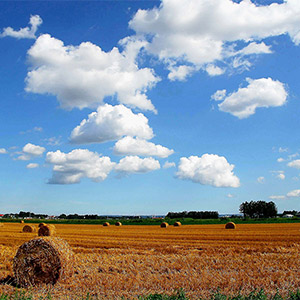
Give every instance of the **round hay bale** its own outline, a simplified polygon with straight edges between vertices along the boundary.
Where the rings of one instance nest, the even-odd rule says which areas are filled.
[[[38,227],[40,228],[40,227],[48,225],[45,223],[39,223]]]
[[[116,221],[115,226],[122,226],[122,223],[121,222],[117,222]]]
[[[22,231],[27,233],[31,233],[36,231],[36,228],[33,226],[29,225],[25,225],[22,230]]]
[[[236,224],[233,222],[229,222],[225,225],[225,229],[236,229]]]
[[[164,223],[161,223],[160,227],[162,228],[166,228],[170,225],[166,222],[162,222]]]
[[[52,224],[47,224],[45,225],[40,227],[38,231],[38,236],[52,236],[56,233],[55,226]]]
[[[102,224],[104,225],[102,226],[110,226],[110,223],[106,222]]]
[[[67,242],[59,238],[47,237],[42,238],[36,238],[22,244],[19,248],[13,260],[13,270],[16,282],[20,287],[36,286],[42,284],[54,284],[59,280],[64,280],[73,275],[74,255]]]
[[[174,223],[174,227],[178,227],[182,225],[181,222],[178,221]]]
[[[20,223],[23,224],[24,222],[24,220],[21,220]]]

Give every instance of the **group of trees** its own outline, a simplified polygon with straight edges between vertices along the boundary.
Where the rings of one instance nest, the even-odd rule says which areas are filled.
[[[240,205],[240,212],[243,213],[244,217],[255,218],[265,218],[276,217],[277,215],[277,208],[274,202],[257,201],[253,201],[247,202],[248,201],[244,202]]]
[[[219,213],[216,211],[192,211],[186,212],[188,211],[185,211],[181,212],[169,212],[166,216],[166,217],[171,219],[182,218],[205,219],[218,219],[219,217]]]

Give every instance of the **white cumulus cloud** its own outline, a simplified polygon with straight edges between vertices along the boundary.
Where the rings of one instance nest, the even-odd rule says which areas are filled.
[[[48,152],[46,156],[46,162],[53,165],[53,172],[52,176],[47,183],[54,184],[70,184],[79,183],[82,178],[88,178],[95,182],[99,182],[105,180],[114,167],[115,163],[111,161],[109,157],[104,156],[100,156],[98,153],[92,152],[86,149],[76,149],[68,153],[64,153],[59,150],[55,152]]]
[[[287,166],[298,169],[300,169],[300,159],[296,159],[298,160],[294,160],[288,163]]]
[[[38,28],[42,23],[43,22],[40,16],[38,15],[34,15],[30,17],[30,19],[29,24],[31,25],[30,29],[29,27],[22,28],[17,31],[10,27],[8,27],[4,28],[2,33],[0,36],[0,37],[4,37],[8,36],[13,37],[19,39],[26,38],[31,39],[35,39],[36,37],[36,35],[35,35]]]
[[[7,154],[8,153],[6,149],[4,148],[0,148],[0,154]]]
[[[211,96],[211,100],[212,99],[216,101],[220,101],[224,99],[226,95],[226,91],[227,93],[226,89],[222,89],[224,90],[218,90]]]
[[[46,149],[43,147],[29,143],[27,143],[23,148],[21,153],[22,154],[15,159],[20,160],[24,160],[24,161],[32,159],[42,155],[45,151]]]
[[[295,189],[297,190],[293,190],[287,193],[287,197],[300,197],[300,189]]]
[[[273,3],[269,5],[257,5],[249,0],[242,1],[238,3],[231,0],[163,0],[159,7],[147,10],[139,9],[128,25],[138,34],[148,37],[150,43],[145,46],[148,52],[158,56],[162,60],[169,64],[171,60],[176,61],[180,64],[187,62],[203,68],[207,65],[218,61],[223,62],[232,57],[239,58],[240,63],[235,63],[234,68],[252,64],[246,60],[240,59],[241,57],[266,53],[271,53],[270,47],[261,41],[266,38],[287,34],[297,46],[300,42],[300,25],[299,21],[300,5],[299,0],[286,0],[282,3]],[[237,41],[243,44],[238,50],[236,45]]]
[[[227,96],[223,102],[217,105],[221,111],[227,112],[241,119],[246,118],[254,114],[257,108],[264,107],[276,107],[284,105],[286,102],[287,96],[288,94],[285,88],[284,84],[279,81],[268,78],[263,78],[254,80],[247,78],[248,85],[247,87],[239,88],[238,91],[234,92]]]
[[[39,164],[35,163],[31,163],[27,164],[26,168],[31,169],[40,167],[39,166]]]
[[[127,157],[121,159],[119,163],[115,166],[115,171],[120,172],[121,174],[142,173],[148,173],[148,172],[160,169],[160,163],[156,160],[151,157],[142,159],[137,156],[125,156]]]
[[[40,36],[32,47],[28,50],[28,59],[31,67],[26,78],[26,91],[41,94],[51,94],[56,96],[61,106],[66,109],[90,107],[94,108],[103,103],[104,98],[117,96],[117,100],[122,103],[132,107],[137,107],[143,110],[149,110],[156,111],[153,105],[146,95],[146,91],[156,84],[159,78],[155,76],[154,71],[148,68],[139,69],[135,59],[138,52],[145,44],[145,42],[128,38],[122,41],[122,44],[125,48],[123,52],[119,52],[118,48],[113,48],[110,52],[106,52],[96,45],[89,42],[82,43],[78,46],[65,46],[63,42],[47,34]]]
[[[153,132],[151,128],[148,124],[148,119],[141,113],[135,114],[128,108],[123,105],[118,105],[114,106],[107,104],[99,107],[97,111],[90,114],[87,119],[85,119],[72,131],[70,139],[72,143],[78,144],[101,143],[114,140],[118,140],[124,136],[133,136],[145,139],[151,139],[153,136]]]
[[[235,187],[235,188],[240,186],[240,181],[238,177],[233,173],[234,165],[228,163],[225,157],[212,154],[205,154],[200,157],[196,156],[191,156],[188,158],[184,157],[180,158],[178,169],[176,176],[181,179],[186,179],[198,183],[205,185],[209,185],[217,187]]]
[[[116,142],[116,143],[113,150],[116,155],[130,155],[151,156],[155,156],[163,158],[165,158],[169,156],[174,153],[174,150],[166,148],[166,147],[149,142],[143,139],[138,138],[134,138],[130,136],[127,136],[122,139]]]

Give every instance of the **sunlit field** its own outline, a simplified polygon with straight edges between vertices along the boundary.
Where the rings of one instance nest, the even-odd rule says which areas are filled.
[[[124,226],[118,227],[113,225],[106,227],[99,225],[56,225],[56,235],[66,240],[72,248],[76,255],[75,276],[64,282],[59,282],[53,286],[44,286],[37,288],[31,288],[28,292],[33,294],[35,298],[44,297],[50,292],[54,299],[80,299],[88,293],[99,298],[116,299],[123,297],[128,298],[135,298],[140,295],[159,293],[171,294],[176,290],[182,288],[191,299],[205,297],[218,290],[222,293],[229,295],[240,293],[247,294],[255,289],[264,289],[266,293],[272,295],[278,292],[283,295],[287,295],[290,290],[295,290],[300,287],[300,223],[291,224],[264,224],[238,225],[236,230],[226,230],[223,225],[189,225],[178,227],[161,228],[157,226]],[[12,274],[12,260],[19,246],[30,239],[38,235],[34,233],[22,233],[23,224],[7,223],[0,230],[0,279]],[[15,288],[6,284],[0,286],[0,292],[13,293]]]

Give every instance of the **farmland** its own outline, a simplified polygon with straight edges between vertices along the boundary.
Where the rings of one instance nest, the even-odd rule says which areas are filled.
[[[54,299],[81,299],[83,295],[89,294],[100,298],[113,299],[124,297],[131,298],[152,293],[162,293],[169,294],[182,287],[191,299],[208,296],[214,291],[218,290],[222,293],[229,295],[240,293],[248,294],[255,289],[264,289],[267,294],[274,295],[278,290],[281,295],[287,295],[290,290],[294,290],[300,287],[300,223],[295,223],[285,224],[239,224],[235,230],[225,230],[223,225],[189,225],[178,227],[161,228],[157,226],[111,226],[105,227],[97,225],[76,225],[56,224],[57,235],[67,241],[75,253],[76,262],[74,267],[76,271],[72,278],[52,286],[45,286],[33,288],[27,292],[34,294],[37,300],[39,296],[46,297],[49,292]],[[36,236],[36,233],[22,233],[22,224],[12,223],[6,223],[0,230],[0,279],[12,274],[12,260],[19,246],[24,242]],[[15,288],[8,285],[0,285],[0,292],[13,293]]]

